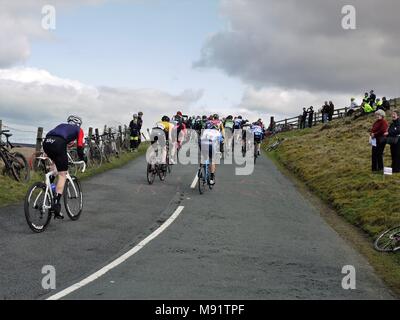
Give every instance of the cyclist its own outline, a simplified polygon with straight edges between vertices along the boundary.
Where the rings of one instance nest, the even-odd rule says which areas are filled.
[[[250,129],[252,133],[254,136],[254,142],[256,149],[257,155],[260,156],[260,147],[261,143],[264,138],[264,132],[263,125],[261,119],[259,119],[259,120],[253,123],[250,127]]]
[[[80,161],[84,161],[84,133],[81,128],[82,122],[82,118],[72,115],[68,117],[67,122],[59,125],[47,134],[43,144],[43,150],[53,162],[58,172],[58,182],[57,182],[55,199],[51,209],[57,219],[63,219],[64,217],[61,212],[61,198],[64,190],[68,168],[68,162],[67,147],[71,145],[77,140],[77,150]],[[51,182],[55,181],[53,177]]]
[[[176,125],[175,127],[176,129],[176,133],[177,137],[172,137],[174,142],[175,145],[176,143],[176,147],[172,149],[180,149],[182,143],[184,139],[184,137],[186,133],[186,125],[184,121],[182,112],[180,111],[178,111],[176,115],[174,117],[174,121]],[[181,132],[183,135],[183,137],[181,137]]]
[[[164,165],[166,164],[167,149],[167,145],[169,142],[169,138],[170,132],[172,129],[172,125],[170,122],[170,118],[167,116],[163,116],[160,122],[157,122],[155,127],[152,129],[151,138],[152,139],[151,144],[153,144],[159,140],[164,141],[164,138],[166,143],[163,147],[162,152],[162,161]],[[174,164],[174,162],[172,158],[169,160],[170,164]],[[166,166],[163,168],[166,169]]]
[[[231,115],[229,115],[225,120],[223,124],[224,125],[226,142],[227,146],[227,150],[232,150],[232,144],[234,128],[234,123],[233,116]]]
[[[220,144],[223,139],[223,127],[222,123],[218,119],[218,115],[214,115],[213,117],[206,122],[205,128],[202,133],[201,140],[201,145],[200,147],[203,158],[209,159],[210,163],[210,184],[215,186],[216,162],[216,155],[219,148]]]

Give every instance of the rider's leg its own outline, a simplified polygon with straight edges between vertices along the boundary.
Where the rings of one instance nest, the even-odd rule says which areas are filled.
[[[56,192],[53,210],[56,217],[57,218],[64,218],[61,214],[61,199],[64,189],[66,183],[67,171],[63,171],[58,173],[58,179],[56,188]]]

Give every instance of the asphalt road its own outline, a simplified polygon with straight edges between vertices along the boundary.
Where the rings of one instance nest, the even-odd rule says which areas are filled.
[[[263,156],[258,162],[254,173],[249,176],[236,176],[232,165],[218,166],[217,184],[213,190],[200,195],[196,189],[190,189],[197,167],[192,165],[174,167],[172,176],[168,176],[165,182],[156,181],[153,186],[148,185],[145,176],[145,159],[141,157],[122,169],[113,170],[86,181],[83,185],[85,197],[85,210],[79,222],[53,221],[45,233],[38,235],[32,234],[26,224],[21,205],[0,210],[0,297],[4,299],[38,299],[48,297],[94,273],[135,246],[159,227],[180,205],[185,208],[168,228],[131,257],[98,279],[67,295],[65,299],[361,299],[391,299],[392,295],[375,273],[369,264],[320,217],[318,210],[298,192],[292,182],[278,171],[271,161]],[[49,292],[41,288],[41,267],[52,264],[57,269],[57,290]],[[344,276],[341,272],[344,265],[353,265],[356,271],[356,290],[344,290],[341,285]]]

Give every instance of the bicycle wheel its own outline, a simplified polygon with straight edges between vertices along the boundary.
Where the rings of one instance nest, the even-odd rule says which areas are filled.
[[[12,156],[11,169],[13,175],[16,180],[20,182],[24,182],[25,183],[29,181],[30,177],[30,170],[28,162],[24,156],[20,153],[12,153],[11,156]]]
[[[205,173],[204,166],[200,166],[202,167],[198,169],[198,189],[200,194],[203,194],[205,190],[206,181],[205,178]]]
[[[394,252],[400,249],[400,226],[393,228],[386,231],[381,234],[376,240],[374,244],[374,246],[377,251],[384,252]]]
[[[64,197],[64,204],[67,214],[71,220],[75,221],[79,219],[83,209],[83,196],[81,186],[79,181],[77,177],[71,175],[72,183],[68,179],[65,186],[63,197]]]
[[[154,182],[156,173],[154,167],[153,169],[153,165],[149,164],[147,166],[147,180],[150,185],[152,185]]]
[[[51,219],[51,215],[48,208],[51,207],[51,200],[48,196],[44,204],[45,199],[46,189],[46,184],[41,182],[37,182],[29,189],[26,195],[24,203],[24,208],[26,220],[31,230],[36,233],[40,233],[46,230],[49,224]]]
[[[161,181],[165,181],[167,172],[167,168],[164,169],[162,165],[158,165],[158,175]]]

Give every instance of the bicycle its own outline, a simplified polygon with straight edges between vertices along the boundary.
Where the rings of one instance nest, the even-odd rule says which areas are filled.
[[[30,177],[30,170],[28,162],[24,156],[20,153],[16,152],[10,152],[10,150],[14,149],[14,146],[10,143],[9,138],[13,135],[8,133],[9,129],[0,131],[0,135],[4,135],[6,138],[6,143],[0,141],[0,157],[4,163],[3,173],[13,176],[16,181],[23,182],[25,183],[29,181]]]
[[[284,139],[278,139],[278,140],[269,146],[266,150],[267,152],[271,152],[275,150],[283,143]]]
[[[31,230],[36,233],[41,233],[46,230],[51,220],[52,214],[50,209],[53,207],[55,199],[50,178],[52,176],[54,176],[58,173],[55,171],[50,171],[45,176],[45,182],[35,182],[27,192],[24,203],[25,218]],[[83,197],[81,185],[78,178],[75,176],[71,176],[67,171],[67,179],[63,195],[64,205],[67,215],[72,221],[76,221],[79,219],[83,209]],[[74,166],[82,165],[82,172],[85,172],[86,168],[86,164],[83,160],[78,162],[73,162]]]
[[[376,240],[374,244],[375,249],[380,252],[395,252],[399,250],[400,250],[400,226],[397,226],[382,233]]]
[[[210,182],[210,169],[209,171],[210,161],[208,160],[206,160],[204,164],[201,164],[198,170],[198,175],[197,173],[198,179],[198,189],[200,194],[202,194],[204,193],[206,188],[206,183],[211,191],[213,189],[213,185]]]
[[[150,185],[154,184],[155,176],[158,175],[161,181],[165,181],[166,176],[169,165],[164,165],[159,162],[158,152],[158,148],[154,148],[154,144],[152,147],[154,150],[154,155],[150,160],[150,161],[147,165],[147,180]],[[156,146],[159,146],[158,142]]]

